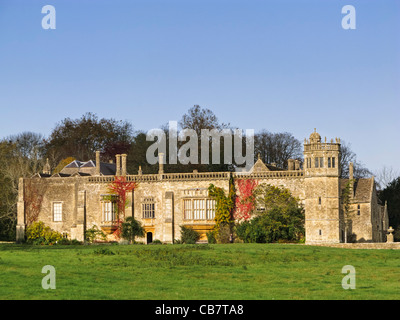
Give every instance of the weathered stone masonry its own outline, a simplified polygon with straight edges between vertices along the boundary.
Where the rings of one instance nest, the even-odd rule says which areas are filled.
[[[42,221],[53,229],[62,233],[69,238],[83,240],[85,231],[95,225],[101,228],[112,237],[115,206],[107,186],[114,180],[115,175],[125,176],[127,181],[134,181],[138,183],[138,188],[128,194],[125,216],[133,216],[143,224],[147,235],[141,241],[150,242],[156,239],[168,243],[180,238],[180,225],[188,226],[200,232],[204,241],[207,233],[214,226],[215,204],[208,196],[208,188],[210,183],[222,188],[228,193],[230,176],[235,179],[257,179],[259,183],[265,183],[289,189],[294,196],[299,198],[305,210],[306,243],[316,244],[349,242],[350,238],[358,242],[386,242],[386,231],[389,227],[386,207],[379,204],[376,194],[374,178],[353,180],[351,199],[351,221],[345,217],[341,200],[342,191],[347,183],[354,179],[341,179],[339,162],[340,150],[340,139],[322,142],[320,135],[315,131],[304,142],[304,163],[302,169],[298,160],[290,159],[288,163],[288,171],[264,164],[260,158],[249,173],[214,172],[190,173],[164,173],[161,160],[158,174],[142,174],[141,169],[137,175],[128,175],[126,169],[126,155],[117,155],[115,164],[100,163],[99,153],[96,154],[96,161],[79,162],[75,161],[64,168],[60,173],[55,175],[45,172],[28,179],[20,179],[19,190],[17,233],[17,241],[23,240],[29,213],[27,191],[28,182],[47,186],[39,189],[44,193],[37,220]]]

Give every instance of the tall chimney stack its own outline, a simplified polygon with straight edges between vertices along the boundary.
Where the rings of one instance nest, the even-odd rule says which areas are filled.
[[[122,163],[122,176],[126,176],[127,172],[126,167],[127,154],[123,154],[121,155],[122,159],[121,157]]]
[[[164,173],[163,167],[163,163],[164,153],[159,153],[159,172],[157,173],[162,174]]]
[[[352,180],[354,179],[354,167],[352,162],[350,162],[349,165],[349,179]]]
[[[96,151],[96,163],[95,174],[96,176],[100,176],[100,151]]]
[[[288,170],[294,170],[295,168],[295,163],[294,159],[288,159]]]
[[[121,156],[122,155],[118,154],[116,156],[116,176],[120,176],[121,174],[121,162],[120,159],[121,161]]]
[[[300,170],[300,161],[297,159],[295,159],[295,170]]]
[[[350,162],[349,165],[349,179],[351,180],[349,180],[351,184],[351,196],[354,197],[354,190],[355,192],[354,187],[354,166],[352,162]]]

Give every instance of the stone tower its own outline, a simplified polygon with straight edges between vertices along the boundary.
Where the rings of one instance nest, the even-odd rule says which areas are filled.
[[[307,243],[336,243],[341,242],[342,236],[342,225],[340,217],[340,201],[339,179],[341,170],[339,161],[340,157],[340,139],[336,138],[327,143],[326,137],[323,143],[321,140],[321,136],[315,131],[310,135],[309,140],[305,139],[304,144],[304,166],[305,188],[305,209],[306,213],[305,222],[305,226]]]

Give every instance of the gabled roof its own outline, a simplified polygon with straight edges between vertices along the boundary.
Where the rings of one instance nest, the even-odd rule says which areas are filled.
[[[258,159],[250,171],[251,173],[256,172],[275,171],[281,171],[284,169],[282,169],[270,164],[266,164],[262,161],[260,156],[258,156]]]
[[[260,156],[258,159],[251,170],[251,172],[269,171],[270,171],[269,169],[264,163],[261,159]]]
[[[90,160],[85,162],[74,160],[63,168],[58,176],[89,176],[95,174],[96,166],[96,161]],[[100,162],[100,175],[116,175],[116,164],[112,163],[106,163]]]
[[[373,190],[374,186],[374,179],[373,177],[371,178],[363,178],[355,179],[354,186],[354,200],[357,202],[370,202],[371,200]],[[349,179],[340,179],[340,186],[341,194],[344,189],[345,189],[346,185],[349,181]]]
[[[73,161],[64,167],[65,168],[79,168],[82,164],[82,162],[77,160],[75,160]]]
[[[80,166],[81,168],[84,167],[95,167],[95,161],[90,160],[86,162],[82,162]]]

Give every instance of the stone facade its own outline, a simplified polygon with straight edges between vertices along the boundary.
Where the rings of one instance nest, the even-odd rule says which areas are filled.
[[[180,237],[180,226],[184,225],[192,228],[201,233],[201,240],[207,240],[206,233],[214,227],[215,202],[207,196],[210,183],[222,188],[228,193],[230,179],[257,179],[259,183],[264,183],[289,189],[291,193],[301,201],[305,210],[306,244],[332,244],[352,241],[361,242],[385,242],[388,226],[387,209],[378,203],[374,179],[341,179],[339,162],[340,150],[340,140],[336,139],[329,142],[322,142],[318,132],[313,132],[310,137],[304,141],[304,163],[302,168],[298,160],[290,159],[288,163],[288,170],[279,169],[258,159],[251,171],[246,173],[222,172],[164,173],[161,160],[158,174],[142,174],[141,169],[137,175],[131,175],[126,173],[126,155],[118,155],[116,164],[101,164],[97,152],[96,161],[78,162],[69,165],[58,174],[51,176],[48,171],[28,179],[20,179],[18,209],[17,240],[23,240],[25,228],[30,216],[35,213],[30,204],[33,195],[41,198],[40,205],[35,207],[37,220],[42,221],[47,225],[73,239],[84,240],[84,231],[94,226],[101,227],[112,238],[112,233],[115,229],[115,203],[108,188],[116,176],[125,176],[127,181],[138,182],[138,187],[133,191],[128,193],[125,217],[133,216],[143,224],[147,236],[138,240],[148,243],[156,239],[169,244]],[[352,193],[350,201],[351,210],[345,216],[341,196],[347,183],[352,183]]]

